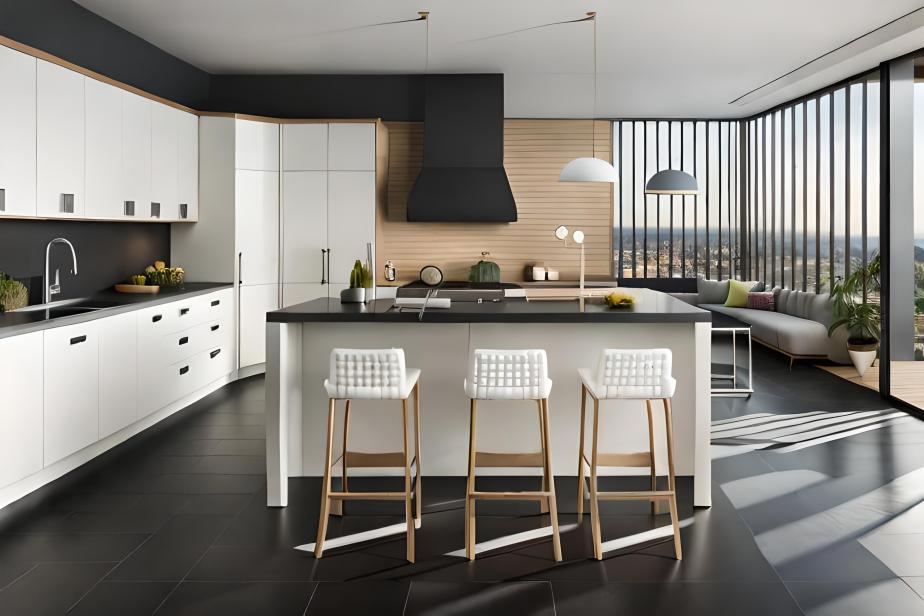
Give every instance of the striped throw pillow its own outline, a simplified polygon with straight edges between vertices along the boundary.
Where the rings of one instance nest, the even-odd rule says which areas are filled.
[[[773,292],[749,292],[747,298],[747,308],[757,310],[774,311],[775,309]]]

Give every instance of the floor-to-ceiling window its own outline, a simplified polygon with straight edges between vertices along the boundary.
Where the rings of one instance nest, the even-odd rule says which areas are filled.
[[[738,270],[739,195],[739,122],[723,120],[618,120],[613,123],[614,162],[620,178],[614,197],[614,272],[617,277],[703,277],[721,279],[733,277]],[[699,195],[645,195],[646,181],[657,171],[670,168],[685,171],[698,179]]]
[[[745,159],[747,204],[744,209],[746,237],[741,241],[747,257],[741,265],[743,277],[765,281],[770,285],[793,289],[826,292],[830,290],[835,281],[868,264],[877,255],[879,244],[879,72],[866,75],[821,93],[795,101],[746,120],[742,128],[746,143]]]

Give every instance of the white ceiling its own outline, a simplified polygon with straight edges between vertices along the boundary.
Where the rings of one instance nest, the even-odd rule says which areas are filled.
[[[375,25],[384,22],[416,18],[418,10],[430,10],[429,72],[504,72],[507,117],[590,117],[593,112],[592,25],[586,22],[522,30],[552,22],[581,18],[586,11],[597,10],[598,78],[596,117],[742,117],[875,66],[877,62],[924,46],[924,11],[862,40],[737,103],[729,102],[817,57],[921,7],[921,0],[776,0],[764,2],[733,0],[444,0],[76,0],[80,4],[188,62],[213,73],[423,73],[425,64],[425,25],[421,22]]]

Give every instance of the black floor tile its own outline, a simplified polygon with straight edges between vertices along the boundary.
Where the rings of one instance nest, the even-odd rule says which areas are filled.
[[[4,535],[0,537],[0,562],[78,562],[101,561],[120,561],[148,538],[147,534],[54,533],[50,534]]]
[[[437,616],[445,614],[478,614],[483,616],[515,614],[537,616],[554,616],[555,610],[550,583],[529,581],[523,582],[489,583],[412,581],[404,615],[413,616]]]
[[[148,615],[153,613],[161,603],[176,586],[176,582],[162,582],[110,581],[103,580],[99,583],[78,602],[68,614],[72,616],[97,616],[115,614]]]
[[[810,616],[910,616],[916,614],[924,614],[924,600],[900,579],[893,578],[876,582],[851,583],[793,582],[788,584],[794,597],[804,612]]]
[[[249,475],[168,474],[156,476],[149,481],[133,485],[122,485],[122,489],[135,491],[140,493],[173,494],[252,494],[265,485],[265,477]]]
[[[801,611],[781,582],[675,582],[667,584],[647,583],[618,583],[598,584],[583,582],[553,581],[552,586],[555,602],[556,614],[561,616],[595,614],[644,614],[648,616],[675,616],[681,613],[685,616],[746,614],[750,616],[777,616],[802,615]]]
[[[265,455],[265,440],[245,439],[224,439],[219,441],[211,452],[211,455]]]
[[[0,592],[0,614],[13,616],[26,615],[52,615],[57,616],[65,613],[69,607],[79,600],[91,587],[111,569],[114,563],[96,562],[94,563],[41,563],[26,574]]]
[[[223,515],[232,516],[240,512],[254,496],[244,494],[206,494],[204,495],[188,495],[186,502],[178,513],[208,515]]]
[[[265,478],[266,472],[266,460],[264,456],[224,455],[214,455],[203,457],[188,471],[194,474],[221,474],[244,475],[258,475]]]
[[[225,616],[256,616],[270,614],[274,616],[301,616],[305,611],[316,585],[310,582],[182,582],[167,599],[157,612],[157,616],[210,616],[218,614]]]
[[[62,524],[64,529],[72,532],[91,533],[153,533],[183,508],[187,504],[189,496],[160,494],[154,495],[145,494],[139,496],[127,510],[112,512],[74,512]]]
[[[260,546],[213,546],[205,554],[202,559],[189,574],[187,579],[201,581],[293,580],[297,581],[312,580],[319,562],[312,554],[285,546],[274,547]]]
[[[227,518],[215,516],[177,515],[168,522],[133,554],[116,568],[107,578],[111,580],[169,580],[180,581],[202,556],[227,524]]]
[[[266,433],[265,428],[261,426],[216,426],[192,426],[185,429],[184,433],[188,438],[197,439],[265,439]]]
[[[247,413],[231,413],[216,411],[203,414],[191,420],[190,425],[197,426],[265,426],[265,416],[261,409],[261,412]]]
[[[398,615],[402,614],[408,599],[409,582],[377,581],[354,581],[356,582],[320,583],[315,591],[306,611],[306,616],[321,616],[332,615],[345,616],[375,614],[383,616]]]

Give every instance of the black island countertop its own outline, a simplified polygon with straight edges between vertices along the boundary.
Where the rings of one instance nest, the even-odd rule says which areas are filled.
[[[526,300],[522,298],[507,298],[501,301],[480,303],[454,300],[449,309],[428,307],[420,322],[427,323],[675,323],[711,322],[711,313],[663,293],[646,289],[633,289],[632,293],[637,299],[635,307],[610,309],[597,299],[587,299],[583,311],[578,300]],[[267,321],[281,323],[341,322],[413,323],[421,318],[416,309],[396,310],[392,299],[380,299],[364,304],[343,304],[337,299],[322,298],[267,313]]]
[[[158,294],[127,294],[109,290],[78,300],[62,300],[71,305],[106,305],[98,309],[74,315],[51,317],[47,310],[30,308],[21,310],[0,313],[0,338],[63,326],[76,324],[195,296],[205,294],[234,286],[230,283],[188,283],[172,288],[162,288]]]

